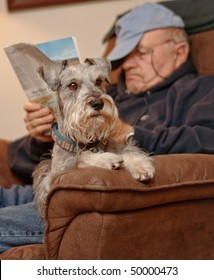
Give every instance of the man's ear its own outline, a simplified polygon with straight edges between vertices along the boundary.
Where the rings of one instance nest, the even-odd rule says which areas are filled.
[[[42,66],[41,65],[37,71],[40,76],[53,91],[56,91],[59,87],[61,84],[60,79],[60,75],[64,69],[68,66],[67,60],[62,60],[64,61],[56,62],[52,62],[48,64]]]
[[[189,45],[184,42],[179,42],[181,43],[177,43],[175,47],[175,61],[177,69],[179,67],[187,61],[190,51]]]

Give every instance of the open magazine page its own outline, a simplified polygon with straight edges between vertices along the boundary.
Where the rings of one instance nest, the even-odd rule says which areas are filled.
[[[75,38],[73,37],[69,37],[61,39],[47,42],[35,45],[24,43],[20,43],[5,47],[4,49],[17,76],[26,94],[27,98],[31,101],[40,103],[44,106],[48,106],[55,111],[55,92],[51,90],[40,76],[39,74],[39,70],[42,65],[50,64],[52,60],[55,61],[68,60],[69,64],[75,64],[80,63],[80,58]]]

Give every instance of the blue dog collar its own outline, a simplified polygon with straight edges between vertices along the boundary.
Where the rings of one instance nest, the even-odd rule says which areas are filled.
[[[59,133],[58,128],[58,124],[56,123],[54,123],[52,127],[52,137],[55,143],[63,149],[67,151],[76,155],[80,148],[80,151],[84,151],[89,150],[94,153],[105,152],[106,152],[106,148],[108,144],[108,140],[107,139],[103,139],[94,143],[90,143],[86,145],[81,144],[74,141],[65,137]]]

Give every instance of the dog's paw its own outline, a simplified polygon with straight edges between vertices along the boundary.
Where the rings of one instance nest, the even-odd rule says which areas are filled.
[[[155,170],[153,166],[148,167],[148,166],[145,168],[141,166],[138,166],[134,167],[131,171],[131,173],[132,177],[139,181],[147,181],[153,178],[154,176]]]
[[[82,168],[88,166],[94,166],[109,169],[114,170],[118,169],[123,166],[123,156],[108,152],[104,152],[106,153],[99,153],[93,154],[95,153],[86,154],[85,152],[85,156],[82,155],[78,162],[78,168]]]
[[[123,158],[121,156],[111,153],[107,153],[109,154],[104,154],[105,156],[105,160],[104,158],[103,164],[102,162],[104,168],[115,170],[120,168],[121,166],[122,168],[123,162]]]
[[[153,178],[155,173],[155,170],[153,162],[151,158],[147,156],[143,155],[139,156],[135,155],[135,157],[131,159],[129,157],[127,161],[127,157],[126,159],[125,166],[131,174],[133,178],[134,178],[139,181],[147,181]]]
[[[119,160],[112,161],[111,164],[111,169],[115,170],[120,168],[120,166],[121,168],[123,164],[123,160],[121,159],[117,159]]]

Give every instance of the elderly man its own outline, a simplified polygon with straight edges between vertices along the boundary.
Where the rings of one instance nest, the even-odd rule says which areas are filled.
[[[112,133],[116,141],[124,143],[134,139],[140,147],[153,154],[176,153],[214,153],[213,141],[214,135],[214,77],[202,77],[198,76],[189,56],[189,46],[182,19],[161,5],[157,4],[147,3],[132,10],[117,21],[116,26],[116,46],[108,56],[114,68],[120,65],[122,69],[117,85],[112,85],[107,88],[108,93],[113,97],[118,108],[120,116],[117,127]],[[12,188],[10,192],[2,190],[3,203],[4,207],[0,211],[1,222],[0,233],[5,232],[5,236],[0,238],[0,250],[3,251],[13,246],[42,242],[42,235],[44,228],[43,222],[39,220],[37,210],[31,202],[32,194],[29,188]],[[27,113],[25,118],[26,126],[31,137],[26,137],[11,144],[9,150],[10,161],[12,170],[26,181],[30,181],[32,171],[39,161],[40,157],[50,149],[52,145],[51,139],[47,134],[50,129],[53,117],[47,108],[43,108],[38,104],[26,103],[25,108]],[[8,197],[13,200],[16,195],[23,198],[26,191],[26,200],[16,204],[27,203],[17,206],[5,207],[14,203],[7,204]],[[33,223],[27,223],[33,219]],[[15,237],[19,233],[19,238]]]
[[[214,119],[213,115],[214,103],[214,77],[199,77],[189,55],[189,44],[182,19],[161,5],[157,4],[147,3],[134,9],[125,15],[116,22],[116,45],[108,57],[111,61],[114,68],[121,64],[122,70],[118,84],[109,87],[107,91],[114,99],[119,111],[121,119],[115,132],[115,140],[124,142],[133,137],[142,148],[153,154],[178,153],[214,153],[214,148],[212,141],[214,134]],[[44,110],[45,114],[47,109],[37,110],[38,105],[26,104],[25,108],[28,112],[26,119],[26,125],[31,135],[35,137],[44,137],[44,130],[51,129],[43,115],[38,115]],[[51,114],[45,117],[51,119]]]
[[[184,26],[182,20],[160,5],[149,3],[134,9],[116,22],[116,33],[117,37],[116,46],[109,55],[109,58],[112,62],[114,66],[121,63],[122,70],[118,85],[112,86],[109,92],[113,97],[118,107],[120,113],[120,117],[130,125],[120,125],[123,133],[117,136],[124,139],[130,136],[134,137],[141,147],[154,154],[177,153],[213,153],[214,149],[212,141],[214,134],[214,117],[213,113],[214,107],[213,97],[214,93],[214,77],[200,77],[198,76],[189,56],[189,46],[187,36],[183,28]]]

